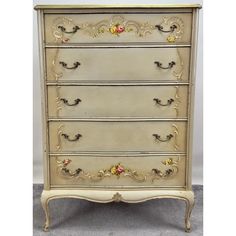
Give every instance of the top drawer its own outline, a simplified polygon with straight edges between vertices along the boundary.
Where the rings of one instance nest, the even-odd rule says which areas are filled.
[[[118,14],[45,14],[45,35],[46,43],[117,43],[128,42],[132,43],[137,42],[155,42],[171,44],[172,43],[189,43],[191,38],[191,27],[192,17],[191,13],[179,13],[175,14],[171,13],[155,14]]]

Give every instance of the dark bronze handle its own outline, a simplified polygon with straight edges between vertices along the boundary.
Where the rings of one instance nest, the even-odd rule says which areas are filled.
[[[173,136],[172,134],[167,135],[166,138],[167,139],[163,139],[159,136],[161,135],[155,134],[153,134],[154,137],[161,142],[166,142],[170,140]]]
[[[176,63],[173,61],[170,62],[167,67],[163,67],[162,65],[163,64],[158,61],[156,61],[154,62],[157,66],[158,67],[162,69],[171,69]]]
[[[166,104],[162,104],[160,99],[156,98],[152,99],[157,102],[156,103],[162,106],[166,106],[171,105],[172,102],[174,102],[174,99],[170,98],[172,99],[168,99]]]
[[[75,69],[81,64],[78,62],[76,62],[72,65],[75,65],[73,67],[69,67],[66,65],[68,64],[62,61],[60,61],[59,64],[61,64],[64,68],[69,69]]]
[[[72,31],[66,31],[66,28],[62,26],[58,26],[59,30],[60,28],[62,32],[69,34],[73,34],[77,32],[78,29],[79,31],[80,27],[78,26],[74,26],[72,29]]]
[[[63,133],[61,134],[66,140],[71,141],[73,141],[71,142],[79,140],[82,136],[81,134],[76,134],[74,138],[72,140],[69,136],[69,135]]]
[[[176,25],[172,25],[170,26],[170,30],[165,30],[164,31],[163,26],[159,25],[155,25],[156,28],[160,31],[164,33],[170,33],[174,31],[177,27]]]
[[[75,105],[80,104],[78,103],[82,101],[78,98],[73,101],[75,102],[70,104],[67,99],[63,98],[59,99],[65,103],[63,104],[65,104],[69,106],[77,106]]]

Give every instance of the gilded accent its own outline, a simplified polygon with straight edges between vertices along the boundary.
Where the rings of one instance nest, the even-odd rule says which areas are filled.
[[[143,37],[147,34],[151,34],[152,32],[155,28],[155,26],[151,25],[147,22],[143,23],[140,23],[136,21],[127,20],[122,16],[116,15],[107,20],[103,20],[95,24],[87,23],[80,26],[82,30],[85,30],[90,36],[95,37],[107,32],[117,36],[124,32],[135,32],[139,37]]]
[[[179,155],[177,160],[175,160],[172,158],[170,158],[166,160],[162,161],[162,164],[168,167],[169,168],[164,171],[162,171],[158,169],[152,169],[152,177],[151,181],[154,182],[154,180],[159,179],[166,179],[175,176],[178,172],[178,163],[180,159]]]
[[[173,75],[176,77],[177,81],[182,81],[183,71],[184,67],[184,63],[182,57],[178,48],[176,48],[179,62],[178,65],[180,65],[175,68],[177,69],[173,71]]]
[[[172,124],[172,126],[174,134],[174,150],[177,151],[179,150],[178,139],[179,132],[178,128],[176,124]]]
[[[169,28],[171,26],[176,26],[175,30],[168,35],[166,39],[168,43],[174,43],[176,40],[181,39],[182,36],[184,32],[184,23],[182,19],[178,17],[163,17],[163,20],[160,25],[164,28]]]
[[[56,116],[59,117],[59,113],[62,108],[61,105],[60,94],[60,90],[61,86],[57,85],[59,86],[56,86]]]
[[[66,178],[73,179],[80,179],[84,180],[88,179],[92,182],[98,182],[102,180],[106,177],[110,177],[115,176],[119,179],[121,175],[125,177],[129,177],[135,181],[140,183],[149,180],[152,182],[156,179],[166,179],[175,175],[178,173],[178,163],[180,158],[179,155],[177,161],[172,158],[167,159],[161,162],[161,164],[169,168],[163,171],[162,171],[154,167],[151,171],[144,174],[139,173],[136,171],[125,167],[119,163],[115,165],[112,166],[108,169],[99,170],[96,174],[91,174],[87,172],[80,168],[77,168],[77,169],[73,171],[66,167],[73,161],[69,159],[59,160],[57,156],[56,158],[58,175],[59,175]]]
[[[175,94],[175,101],[174,105],[175,103],[174,108],[176,113],[176,117],[180,116],[179,115],[179,103],[181,103],[179,92],[179,86],[175,86],[176,91]]]
[[[57,48],[54,56],[52,62],[51,71],[55,81],[58,82],[59,78],[61,78],[63,75],[62,71],[58,71],[57,61],[58,59],[59,52],[59,48]]]
[[[113,195],[112,200],[115,202],[119,202],[123,200],[123,198],[121,194],[117,192],[117,193]]]
[[[58,128],[57,135],[57,141],[56,150],[59,151],[61,150],[61,144],[62,146],[61,142],[61,138],[62,130],[64,127],[64,125],[60,125]]]

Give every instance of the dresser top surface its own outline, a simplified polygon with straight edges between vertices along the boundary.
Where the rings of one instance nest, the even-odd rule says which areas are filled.
[[[99,4],[101,5],[86,4],[88,5],[37,5],[33,8],[36,10],[43,9],[92,9],[90,8],[97,9],[104,9],[102,8],[110,9],[114,8],[119,9],[126,9],[133,8],[146,9],[151,8],[162,9],[185,8],[199,8],[203,7],[199,4],[156,4],[152,5],[146,4],[137,4],[139,5],[131,4],[133,5],[125,4],[111,4],[105,5]]]

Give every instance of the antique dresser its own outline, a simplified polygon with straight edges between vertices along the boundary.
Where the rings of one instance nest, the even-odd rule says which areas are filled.
[[[49,213],[48,204],[50,200],[61,198],[78,198],[100,203],[119,202],[136,203],[152,199],[171,198],[186,201],[185,230],[190,231],[190,216],[194,203],[194,196],[191,186],[191,165],[194,89],[198,16],[199,5],[137,5],[133,6],[113,5],[39,5],[35,7],[38,12],[41,75],[42,81],[42,95],[44,142],[44,188],[41,199],[46,218],[44,229],[46,232],[49,227]]]

